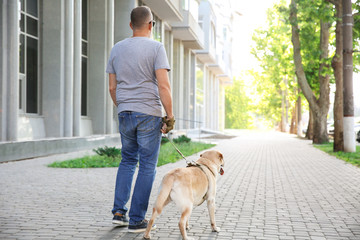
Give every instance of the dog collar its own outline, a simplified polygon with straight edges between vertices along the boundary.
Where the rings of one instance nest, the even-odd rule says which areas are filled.
[[[214,177],[216,177],[215,173],[207,166],[202,164],[196,163],[190,163],[186,166],[189,167],[199,167],[205,174],[206,175],[207,175],[203,168],[201,167],[204,166],[211,172]]]

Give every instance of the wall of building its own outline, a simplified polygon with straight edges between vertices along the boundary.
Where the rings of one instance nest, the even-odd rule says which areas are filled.
[[[19,42],[19,13],[21,6],[20,1],[4,0],[0,18],[1,29],[0,68],[1,83],[0,88],[0,161],[4,159],[9,160],[19,159],[76,150],[77,141],[80,148],[93,147],[93,143],[104,144],[108,141],[112,143],[119,140],[117,125],[117,114],[108,92],[108,77],[105,70],[110,51],[114,43],[132,35],[129,25],[129,14],[134,7],[143,4],[149,4],[159,25],[161,39],[166,49],[170,65],[172,69],[169,74],[172,89],[174,113],[177,119],[176,130],[198,128],[221,130],[224,124],[224,75],[220,79],[215,59],[214,48],[210,43],[212,34],[211,24],[217,24],[213,8],[213,2],[194,0],[168,1],[162,4],[147,0],[54,0],[38,1],[38,82],[38,103],[37,112],[30,113],[19,108],[22,98],[21,92],[25,79],[19,85],[19,78],[24,77],[19,72],[19,44],[13,44]],[[88,17],[84,26],[83,8],[87,3],[88,7],[85,13]],[[201,66],[203,73],[199,79],[197,66]],[[87,62],[86,71],[82,71],[84,58]],[[86,74],[86,85],[82,85],[84,74]],[[22,148],[21,154],[15,154],[17,148]],[[198,51],[203,51],[207,57],[203,58]],[[87,32],[86,40],[82,34],[85,28]],[[203,11],[202,4],[209,4]],[[199,106],[199,98],[204,95]],[[69,147],[70,142],[75,147]]]

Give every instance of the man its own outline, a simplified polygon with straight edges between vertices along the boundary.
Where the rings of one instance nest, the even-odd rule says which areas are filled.
[[[106,71],[109,75],[109,88],[111,97],[117,108],[119,120],[119,129],[122,145],[122,160],[119,166],[116,181],[114,204],[112,212],[114,214],[113,223],[122,226],[128,226],[129,232],[141,232],[146,230],[147,222],[144,218],[147,210],[149,198],[155,176],[161,138],[161,133],[167,133],[172,129],[175,121],[173,116],[171,91],[168,76],[170,69],[165,50],[162,43],[150,39],[152,29],[155,24],[150,8],[144,6],[132,9],[130,26],[133,31],[133,36],[115,44],[111,52]],[[139,162],[139,170],[132,196],[128,221],[126,214],[128,210],[125,206],[129,199],[134,172]],[[162,106],[164,107],[167,117],[162,118]]]

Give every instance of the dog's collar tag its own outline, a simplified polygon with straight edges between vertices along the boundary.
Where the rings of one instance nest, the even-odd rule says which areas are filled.
[[[222,175],[224,174],[224,172],[223,168],[220,168],[220,173],[219,171],[220,175]]]

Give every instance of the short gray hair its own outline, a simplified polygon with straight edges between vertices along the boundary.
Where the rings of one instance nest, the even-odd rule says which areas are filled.
[[[152,15],[150,8],[146,6],[140,6],[133,9],[130,16],[132,25],[134,29],[140,28],[147,22]]]

